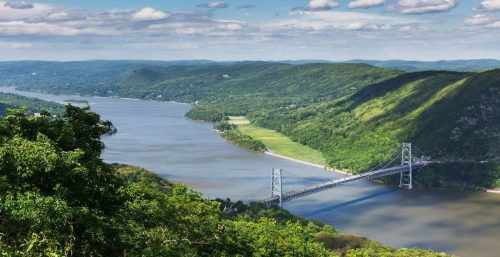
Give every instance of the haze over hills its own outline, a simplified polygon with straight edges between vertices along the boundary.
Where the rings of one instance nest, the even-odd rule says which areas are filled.
[[[440,70],[457,71],[481,71],[491,69],[500,68],[500,60],[490,59],[477,59],[475,60],[451,60],[429,61],[417,61],[395,60],[388,60],[384,61],[374,60],[357,60],[347,61],[350,63],[364,63],[379,67],[387,68],[400,69],[406,71]]]
[[[500,60],[492,59],[482,59],[460,60],[450,60],[428,61],[395,60],[365,60],[361,59],[359,60],[338,61],[318,60],[290,60],[276,61],[282,63],[294,64],[301,65],[299,64],[320,63],[363,63],[378,67],[396,69],[407,71],[442,70],[455,71],[480,71],[497,68],[500,68]]]

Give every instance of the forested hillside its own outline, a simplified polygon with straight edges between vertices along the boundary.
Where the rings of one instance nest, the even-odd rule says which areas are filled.
[[[38,99],[25,97],[13,94],[5,93],[0,93],[0,116],[6,114],[6,110],[14,108],[26,107],[30,113],[39,112],[44,111],[42,110],[49,111],[55,113],[62,111],[62,105],[41,100]]]
[[[20,75],[4,83],[17,86],[21,90],[41,91],[59,94],[87,94],[105,96],[115,96],[161,100],[173,100],[185,102],[209,102],[233,114],[243,114],[264,108],[273,108],[286,105],[301,105],[328,100],[351,94],[367,85],[385,80],[401,73],[400,71],[378,68],[363,64],[314,64],[296,65],[262,62],[239,62],[237,63],[225,63],[190,65],[141,65],[126,63],[121,64],[91,63],[96,67],[87,74],[81,74],[86,68],[77,69],[77,65],[72,63],[62,71],[56,71],[54,66],[44,67],[44,73]],[[37,70],[34,66],[31,70]]]
[[[258,203],[247,206],[237,203],[238,212],[223,210],[232,202],[207,200],[182,185],[174,185],[143,169],[103,163],[100,157],[103,147],[101,136],[113,129],[109,121],[101,121],[99,116],[88,109],[67,106],[64,115],[56,118],[47,113],[35,118],[19,109],[0,119],[0,256],[33,256],[94,256],[98,257],[127,256],[359,256],[369,256],[434,257],[447,255],[416,249],[393,249],[363,238],[340,234],[330,227],[294,216],[280,208],[266,208]]]
[[[98,60],[92,61],[55,62],[51,61],[22,61],[0,62],[0,86],[14,86],[22,89],[60,94],[79,94],[102,95],[109,95],[108,89],[114,86],[115,82],[132,70],[139,69],[143,67],[160,66],[170,66],[199,65],[213,63],[209,61],[172,61],[168,62],[154,61],[133,61],[129,60],[121,61],[111,61]]]
[[[419,153],[442,163],[440,167],[434,167],[434,181],[429,181],[420,175],[422,184],[426,186],[471,188],[475,186],[491,187],[500,176],[498,166],[500,158],[500,91],[500,69],[479,73],[425,72],[403,74],[395,78],[368,86],[349,97],[324,103],[288,110],[263,111],[252,115],[253,121],[259,125],[277,130],[295,140],[324,152],[329,164],[334,167],[348,169],[355,172],[367,170],[382,161],[403,141],[412,142],[418,147]],[[447,179],[438,179],[439,174]]]

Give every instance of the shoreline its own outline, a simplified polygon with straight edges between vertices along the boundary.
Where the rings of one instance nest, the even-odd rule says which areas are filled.
[[[333,172],[348,176],[353,174],[344,171],[335,169],[327,167],[324,165],[312,163],[296,159],[286,156],[273,153],[269,151],[265,151],[264,154],[275,157],[292,161],[303,164],[311,166],[318,168],[324,169],[324,170]]]
[[[143,101],[164,102],[173,103],[175,104],[192,106],[192,104],[190,103],[179,102],[174,100],[165,100],[147,99],[135,98],[116,96],[105,96],[81,94],[72,94],[70,95],[64,95],[66,96],[85,99],[86,98],[101,98],[103,99],[110,98],[126,100],[135,101]],[[32,93],[47,94],[45,95],[60,96],[65,94],[56,94],[48,92],[37,91],[25,90],[19,90],[15,87],[0,86],[0,88],[5,88],[9,90],[19,91],[20,92]],[[6,93],[21,95],[19,93],[13,92],[3,92]],[[33,97],[31,98],[35,98],[37,97]],[[25,96],[28,97],[30,96]]]
[[[500,194],[500,188],[495,188],[493,189],[488,189],[487,188],[486,193],[496,194]]]

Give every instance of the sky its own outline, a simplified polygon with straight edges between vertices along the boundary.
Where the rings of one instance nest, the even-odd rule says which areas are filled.
[[[91,59],[216,60],[220,61],[247,60],[322,60],[340,61],[356,59],[385,60],[393,59],[416,60],[445,60],[490,58],[500,60],[500,0],[254,0],[205,1],[201,0],[78,0],[0,1],[0,60],[87,60]]]

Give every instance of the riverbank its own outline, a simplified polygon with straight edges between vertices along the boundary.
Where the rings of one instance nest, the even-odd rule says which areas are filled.
[[[289,158],[298,160],[313,164],[324,165],[325,161],[323,154],[319,151],[291,140],[290,138],[283,135],[276,131],[252,125],[246,118],[240,117],[230,116],[228,122],[231,124],[236,125],[241,132],[263,142],[270,152],[274,153],[281,156],[285,156]]]
[[[293,141],[289,138],[275,131],[250,124],[249,120],[242,116],[230,116],[228,122],[231,124],[236,125],[241,132],[251,137],[264,143],[264,144],[268,149],[265,154],[303,164],[346,175],[350,175],[350,173],[348,172],[331,168],[325,165],[325,159],[322,153],[309,147]]]
[[[296,159],[281,155],[268,151],[266,151],[265,154],[268,155],[278,158],[284,159],[311,166],[323,169],[329,171],[336,172],[334,173],[339,173],[345,175],[352,175],[352,174],[345,171],[335,169],[327,167],[323,165],[317,164],[312,163]]]
[[[494,189],[489,189],[485,191],[488,193],[500,194],[500,188],[496,188]]]

